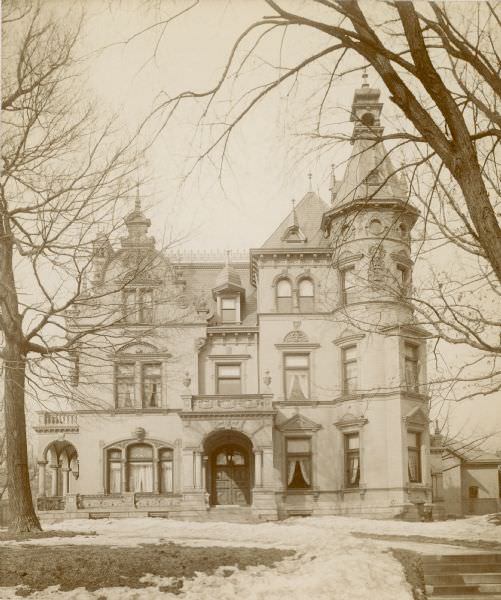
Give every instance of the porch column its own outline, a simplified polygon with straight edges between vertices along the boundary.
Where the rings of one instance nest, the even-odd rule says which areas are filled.
[[[194,487],[200,489],[198,488],[202,488],[202,454],[199,450],[194,453],[194,458],[195,462],[194,467]]]
[[[54,496],[58,496],[58,490],[59,470],[59,466],[57,465],[51,465],[52,472],[51,491],[51,496],[56,497]]]
[[[125,493],[127,491],[126,478],[127,473],[126,464],[126,458],[122,458],[121,465],[121,493]]]
[[[185,490],[189,490],[195,488],[195,483],[194,479],[195,475],[195,457],[193,449],[183,449],[183,486]]]
[[[202,458],[202,487],[204,492],[207,491],[207,479],[208,461],[208,457],[204,455]]]
[[[69,477],[70,469],[68,468],[64,468],[61,470],[62,474],[62,495],[65,496],[69,493]]]
[[[254,456],[254,487],[262,487],[263,483],[262,478],[262,470],[263,452],[260,450],[253,450]]]
[[[274,479],[273,474],[273,448],[271,447],[262,449],[262,486],[267,487],[272,487]]]
[[[38,496],[41,497],[46,495],[46,469],[47,461],[38,461]]]
[[[160,493],[160,487],[159,466],[159,462],[157,452],[158,454],[158,449],[155,449],[155,455],[153,458],[152,469],[153,467],[152,482],[153,486],[152,487],[154,493]]]

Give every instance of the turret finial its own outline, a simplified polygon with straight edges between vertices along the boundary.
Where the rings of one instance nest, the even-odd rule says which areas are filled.
[[[139,181],[136,185],[136,189],[135,208],[134,206],[135,212],[141,212],[141,202],[139,190]]]
[[[292,207],[293,225],[294,227],[298,227],[298,222],[296,210],[295,205],[295,199],[292,199]]]
[[[227,249],[226,252],[226,266],[230,266],[231,258],[231,250]]]
[[[309,192],[313,191],[312,190],[312,173],[310,172],[308,173],[309,185]]]
[[[368,79],[367,66],[365,66],[363,67],[362,80],[362,87],[369,87]]]

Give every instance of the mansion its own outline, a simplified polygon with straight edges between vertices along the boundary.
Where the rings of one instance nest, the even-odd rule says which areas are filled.
[[[95,241],[91,282],[79,305],[66,316],[72,331],[100,322],[95,342],[73,352],[68,411],[40,413],[37,434],[39,476],[37,505],[41,518],[148,516],[197,519],[216,518],[280,519],[293,515],[352,515],[417,518],[432,504],[432,487],[426,382],[426,331],[416,324],[409,298],[412,279],[411,232],[419,213],[409,202],[406,183],[394,168],[382,141],[380,91],[365,83],[354,93],[352,151],[342,182],[333,177],[328,204],[310,189],[259,248],[237,254],[174,255],[157,250],[155,240],[147,234],[151,222],[142,212],[139,191],[134,210],[125,218],[126,234],[116,249],[102,233]]]

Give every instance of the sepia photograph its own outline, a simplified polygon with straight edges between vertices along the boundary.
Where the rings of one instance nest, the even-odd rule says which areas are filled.
[[[0,323],[0,599],[48,600],[501,600],[501,2],[492,0],[1,0]]]

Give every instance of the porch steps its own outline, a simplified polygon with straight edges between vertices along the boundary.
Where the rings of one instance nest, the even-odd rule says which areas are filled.
[[[438,555],[423,555],[422,559],[427,597],[431,600],[501,600],[501,554],[483,553],[476,554]]]
[[[208,511],[206,520],[211,521],[233,522],[248,523],[255,523],[260,521],[256,515],[255,515],[250,507],[234,505],[226,505],[224,506],[213,506]]]

